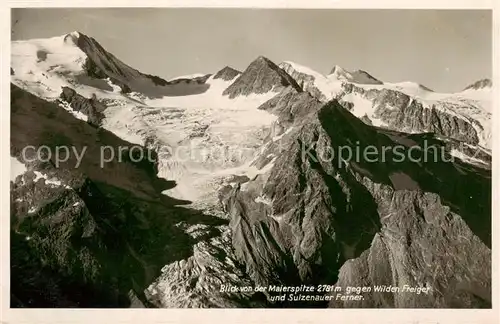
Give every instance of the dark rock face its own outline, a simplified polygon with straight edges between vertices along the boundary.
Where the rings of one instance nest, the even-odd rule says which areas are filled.
[[[132,147],[133,145],[100,128],[95,128],[76,118],[53,103],[42,100],[12,85],[11,90],[11,155],[26,164],[28,171],[18,177],[11,185],[11,293],[12,307],[125,307],[143,304],[149,306],[142,291],[159,275],[161,267],[169,263],[188,258],[193,254],[192,247],[197,241],[175,225],[182,220],[188,226],[195,224],[223,225],[220,220],[190,209],[177,207],[185,202],[165,196],[161,192],[176,185],[170,181],[157,178],[156,154],[144,148],[144,155],[153,158],[139,161],[127,151],[100,167],[101,147]],[[58,165],[53,157],[48,161],[24,161],[21,152],[28,144],[37,147],[45,145],[54,153],[57,147],[68,146],[84,153],[77,168],[75,155]],[[209,232],[203,238],[207,239],[216,234]]]
[[[226,66],[221,70],[217,72],[214,76],[214,79],[221,79],[225,81],[229,81],[235,79],[239,74],[240,76],[241,72],[232,68],[228,66]]]
[[[250,94],[257,94],[266,93],[270,91],[278,92],[286,87],[290,86],[294,88],[298,91],[302,90],[292,77],[267,58],[261,56],[253,61],[247,68],[228,88],[224,90],[223,95],[229,96],[229,98],[234,98],[241,95],[246,96]]]
[[[103,112],[105,110],[106,106],[98,101],[96,97],[88,99],[78,94],[75,90],[68,87],[63,87],[60,99],[69,104],[72,109],[76,111],[81,112],[88,117],[88,123],[96,127],[100,126],[101,122],[104,117]]]
[[[492,87],[492,83],[491,79],[482,79],[464,88],[464,90],[474,89],[476,90],[489,87],[491,88]]]
[[[280,139],[270,141],[254,166],[264,171],[248,182],[225,190],[221,195],[221,202],[231,218],[232,242],[236,255],[256,284],[337,284],[343,287],[348,285],[409,284],[434,287],[433,295],[413,297],[387,293],[382,297],[369,297],[365,304],[331,303],[333,307],[465,307],[491,306],[490,281],[491,247],[491,197],[490,172],[457,161],[447,162],[444,153],[420,152],[420,160],[397,159],[397,154],[392,150],[382,161],[380,154],[384,147],[404,146],[404,153],[415,146],[422,148],[425,140],[433,142],[437,149],[446,145],[429,134],[406,134],[383,130],[366,125],[343,108],[335,100],[324,106],[311,104],[308,114],[296,119]],[[354,153],[356,142],[362,152],[368,147],[377,147],[379,156],[375,162],[361,158],[341,159],[338,148],[349,146]],[[289,117],[283,111],[303,113],[303,110],[287,109],[293,102],[284,99],[296,95],[290,90],[271,104],[267,103],[267,108],[278,113],[279,121],[290,121]],[[425,262],[444,269],[433,272],[426,267]],[[462,276],[456,277],[453,268],[463,267]],[[424,159],[424,154],[431,154],[430,158]]]

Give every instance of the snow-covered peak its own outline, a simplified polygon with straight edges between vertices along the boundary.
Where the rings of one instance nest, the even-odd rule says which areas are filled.
[[[337,65],[335,65],[331,71],[331,73],[326,77],[331,80],[337,80],[341,81],[354,83],[359,84],[382,84],[384,83],[375,78],[367,72],[362,70],[349,71]]]
[[[350,72],[350,73],[352,77],[351,82],[352,82],[360,84],[383,84],[383,82],[377,79],[367,72],[362,70],[358,70]]]
[[[329,77],[346,78],[350,78],[352,77],[350,73],[348,71],[337,65],[335,65],[332,69],[329,75]]]
[[[290,61],[284,61],[278,66],[294,78],[302,87],[306,91],[313,93],[322,100],[327,101],[333,98],[342,89],[342,82],[335,78],[329,79],[324,75],[306,66]]]

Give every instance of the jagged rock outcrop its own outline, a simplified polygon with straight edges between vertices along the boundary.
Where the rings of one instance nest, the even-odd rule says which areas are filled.
[[[106,106],[98,101],[95,95],[89,99],[77,93],[75,90],[68,87],[63,87],[61,92],[60,99],[64,102],[68,103],[71,108],[75,111],[80,112],[87,116],[87,122],[92,125],[97,127],[101,125],[101,122],[104,117],[103,113],[106,108]]]
[[[241,74],[241,72],[232,68],[228,66],[226,66],[215,74],[213,78],[216,79],[221,79],[225,81],[230,81],[234,79]]]
[[[246,96],[252,94],[263,94],[271,91],[278,92],[286,87],[290,86],[294,88],[298,91],[301,91],[301,89],[294,79],[270,60],[262,56],[260,56],[250,64],[247,68],[228,88],[224,90],[223,95],[233,98],[241,95]]]

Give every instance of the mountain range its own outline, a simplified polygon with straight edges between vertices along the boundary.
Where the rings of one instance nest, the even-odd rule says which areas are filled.
[[[242,72],[227,66],[213,73],[181,76],[168,80],[135,70],[102,47],[95,39],[76,31],[58,37],[11,42],[11,307],[271,307],[474,308],[491,307],[491,79],[478,80],[457,93],[439,93],[415,82],[387,83],[362,70],[348,71],[336,65],[327,76],[292,61],[276,63],[260,55]],[[335,290],[313,293],[322,297],[312,301],[277,300],[275,292],[221,288],[234,287],[322,285],[333,288],[385,286],[430,288],[429,293],[367,292],[361,301],[337,299]],[[394,151],[387,152],[384,160],[344,159],[339,155],[323,158],[339,147],[364,150],[396,147],[414,159],[398,160]],[[83,153],[58,162],[54,156],[24,155],[24,147],[47,147],[50,153],[65,145]],[[102,164],[103,148],[123,148],[114,159]],[[138,148],[153,159],[136,158]],[[434,147],[430,155],[422,147]]]

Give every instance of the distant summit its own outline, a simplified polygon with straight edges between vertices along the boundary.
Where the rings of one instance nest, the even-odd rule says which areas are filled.
[[[488,78],[486,78],[477,81],[470,85],[463,89],[465,90],[463,91],[471,89],[476,90],[487,88],[491,88],[492,86],[492,80]]]
[[[335,65],[328,76],[329,79],[336,79],[342,81],[346,81],[354,83],[363,84],[383,84],[383,82],[377,79],[365,71],[361,70],[352,71],[348,71],[337,65]]]
[[[225,90],[222,95],[226,95],[232,98],[242,95],[246,96],[252,94],[261,94],[273,91],[278,92],[290,85],[298,91],[302,91],[296,81],[287,73],[266,57],[260,56],[254,60],[240,76],[236,79],[234,83]]]
[[[371,75],[367,72],[362,70],[357,70],[350,73],[353,79],[353,82],[361,84],[383,84],[383,82],[377,79]]]

